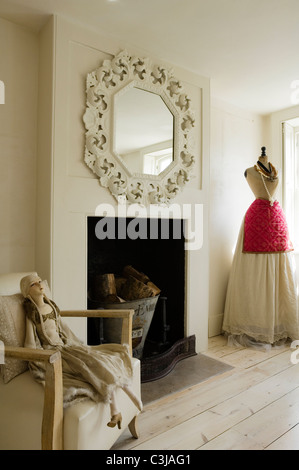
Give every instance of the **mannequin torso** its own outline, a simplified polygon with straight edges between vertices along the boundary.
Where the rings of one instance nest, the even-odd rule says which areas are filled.
[[[279,180],[278,175],[272,179],[268,178],[264,176],[256,169],[257,165],[246,169],[245,174],[244,174],[251,189],[256,198],[260,198],[264,199],[269,200],[269,194],[272,198],[274,196],[278,186]],[[267,168],[269,168],[269,165],[267,156],[262,156],[264,157],[259,157],[258,161]]]

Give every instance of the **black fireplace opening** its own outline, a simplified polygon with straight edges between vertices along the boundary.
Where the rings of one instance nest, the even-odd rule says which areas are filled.
[[[146,218],[137,220],[130,218],[117,218],[90,216],[87,220],[87,237],[88,241],[87,250],[88,300],[87,304],[89,309],[97,308],[96,303],[92,297],[92,288],[95,277],[102,274],[111,273],[121,275],[125,266],[129,265],[148,276],[153,283],[161,290],[144,347],[142,361],[145,362],[170,350],[178,343],[184,339],[185,315],[185,273],[186,259],[185,254],[184,219],[158,219]],[[89,345],[98,344],[105,341],[99,320],[89,318],[87,325],[87,339]]]

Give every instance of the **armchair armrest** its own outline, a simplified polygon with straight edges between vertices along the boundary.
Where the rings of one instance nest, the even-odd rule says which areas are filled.
[[[61,357],[60,352],[51,350],[44,350],[18,347],[4,346],[4,356],[29,361],[42,361],[46,363],[45,389],[41,438],[43,450],[61,450],[63,447],[63,393],[62,370]]]
[[[5,346],[4,349],[5,356],[8,357],[19,359],[27,361],[45,361],[45,362],[49,361],[51,364],[60,359],[60,352],[58,351],[39,349],[27,348],[23,347]]]
[[[132,327],[134,311],[133,309],[126,310],[124,309],[104,309],[100,310],[64,310],[60,312],[62,317],[78,317],[111,318],[122,318],[121,344],[128,344],[130,353],[132,356]]]

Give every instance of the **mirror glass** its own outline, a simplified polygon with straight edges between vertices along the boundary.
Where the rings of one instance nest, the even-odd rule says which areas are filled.
[[[131,173],[158,175],[164,171],[173,161],[174,129],[174,117],[173,115],[163,100],[160,95],[135,87],[133,87],[119,93],[115,98],[114,105],[114,134],[113,149],[116,154],[121,157],[127,166]]]

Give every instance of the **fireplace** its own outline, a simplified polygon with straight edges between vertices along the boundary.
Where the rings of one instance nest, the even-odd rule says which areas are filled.
[[[185,310],[186,260],[185,256],[184,219],[164,219],[142,218],[138,219],[113,217],[98,217],[92,216],[87,218],[87,235],[88,303],[88,308],[103,308],[93,298],[92,287],[97,276],[107,273],[121,274],[125,266],[129,265],[148,276],[155,285],[161,290],[144,346],[141,364],[143,382],[157,379],[167,374],[174,366],[177,361],[189,356],[195,354],[195,337],[185,337]],[[93,319],[88,319],[87,331],[89,344],[98,344],[105,341],[105,329],[102,324],[103,320]]]

